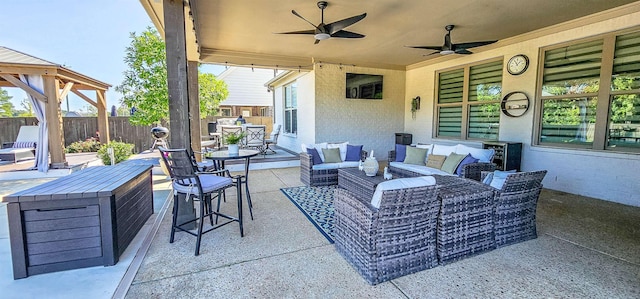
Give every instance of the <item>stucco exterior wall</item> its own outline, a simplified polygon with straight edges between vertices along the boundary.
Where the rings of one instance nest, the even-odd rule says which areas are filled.
[[[326,64],[316,64],[315,69],[315,140],[308,140],[308,142],[340,142],[347,141],[351,144],[362,144],[364,149],[368,151],[374,150],[374,154],[379,160],[386,159],[388,151],[394,148],[395,132],[403,132],[404,123],[405,71],[401,71]],[[383,100],[351,99],[346,99],[346,73],[353,73],[383,75]]]
[[[546,188],[597,198],[634,206],[640,206],[640,176],[637,171],[640,167],[640,154],[624,154],[605,151],[582,150],[532,146],[534,119],[533,105],[523,117],[513,118],[501,114],[500,123],[499,139],[506,141],[523,142],[522,170],[526,171],[546,169],[548,173],[543,183]],[[523,91],[530,97],[532,106],[535,102],[537,74],[539,70],[539,58],[540,48],[556,44],[588,37],[604,33],[640,26],[640,13],[634,12],[625,15],[571,29],[558,26],[556,31],[524,41],[475,54],[469,55],[414,69],[407,71],[405,105],[409,105],[412,98],[418,95],[422,98],[422,109],[418,111],[416,119],[412,119],[411,114],[408,109],[404,112],[405,128],[407,132],[413,133],[415,142],[460,143],[456,141],[432,138],[436,90],[435,75],[436,71],[502,56],[505,66],[509,58],[517,54],[526,54],[530,60],[530,66],[523,75],[513,76],[503,70],[503,95],[512,91]],[[481,142],[465,142],[480,148]]]

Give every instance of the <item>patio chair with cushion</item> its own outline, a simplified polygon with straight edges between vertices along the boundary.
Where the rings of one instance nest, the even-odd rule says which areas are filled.
[[[438,198],[438,188],[433,177],[416,177],[387,181],[377,185],[373,198],[365,198],[341,188],[336,189],[334,197],[335,220],[334,235],[336,250],[371,284],[376,284],[405,275],[432,268],[438,265],[436,250],[436,230],[438,213],[440,206]]]
[[[192,154],[185,149],[167,149],[160,146],[161,156],[163,161],[168,169],[173,182],[174,194],[173,213],[170,239],[170,243],[173,243],[176,229],[197,237],[195,252],[195,256],[199,255],[201,240],[202,235],[232,222],[238,222],[241,236],[243,236],[242,211],[242,196],[241,187],[238,180],[235,181],[231,178],[209,173],[199,173],[192,157]],[[238,207],[238,217],[234,217],[219,213],[220,201],[224,190],[234,186],[236,187]],[[182,209],[178,206],[189,202],[179,199],[180,195],[193,200],[199,202],[199,209],[198,216],[191,215],[190,219],[178,221],[178,214]],[[216,194],[218,209],[214,212],[212,209],[212,194]],[[186,226],[194,222],[198,225],[195,234]],[[204,222],[208,216],[211,226],[204,231]],[[217,223],[218,216],[228,220],[218,225]],[[213,222],[213,215],[216,215],[216,226]],[[190,209],[188,206],[186,210]]]
[[[496,194],[496,204],[494,218],[494,226],[496,246],[501,247],[528,240],[537,238],[536,223],[536,211],[538,199],[543,186],[542,181],[547,172],[545,169],[541,171],[525,172],[507,174],[503,184]],[[483,178],[493,173],[483,172]]]
[[[266,146],[265,150],[265,154],[276,154],[275,150],[269,146],[274,146],[277,144],[277,140],[280,132],[281,126],[279,123],[272,131],[269,138],[265,140],[265,144]]]
[[[7,161],[16,162],[23,159],[34,158],[35,156],[35,150],[39,134],[39,126],[21,126],[15,142],[3,143],[2,148],[0,151],[0,160]]]

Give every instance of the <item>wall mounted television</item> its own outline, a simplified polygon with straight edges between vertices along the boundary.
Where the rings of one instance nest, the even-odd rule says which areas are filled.
[[[352,73],[346,73],[346,98],[353,99],[382,99],[383,91],[383,76],[381,75],[360,74]]]

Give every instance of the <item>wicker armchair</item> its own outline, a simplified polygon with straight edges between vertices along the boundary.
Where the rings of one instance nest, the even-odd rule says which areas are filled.
[[[441,204],[438,216],[437,237],[437,252],[440,266],[491,250],[496,248],[493,217],[495,207],[494,202],[496,189],[476,181],[452,176],[433,175],[439,188],[438,196]]]
[[[481,175],[483,171],[493,171],[496,169],[496,165],[492,163],[479,162],[468,164],[463,166],[461,177],[475,180],[476,181],[481,181]],[[403,177],[407,177],[424,176],[424,174],[417,173],[409,170],[401,169],[389,166],[389,170],[394,176]],[[395,150],[391,150],[388,154],[388,159],[389,163],[395,161],[396,155]]]
[[[537,201],[542,188],[542,181],[547,172],[546,170],[540,171],[515,173],[508,175],[502,188],[496,192],[496,205],[494,217],[494,224],[495,238],[497,247],[501,247],[528,240],[537,238],[536,223],[536,215]],[[486,174],[487,173],[483,173],[483,178]]]
[[[371,198],[362,198],[344,189],[336,189],[334,197],[335,218],[334,237],[336,249],[369,283],[374,285],[398,277],[435,267],[438,263],[436,252],[436,229],[438,213],[440,205],[437,195],[439,186],[429,186],[386,191],[383,191],[381,207],[377,209],[370,205]]]
[[[319,186],[336,185],[338,182],[338,169],[327,169],[313,170],[313,160],[311,156],[304,152],[300,154],[300,178],[301,182],[308,186]],[[367,152],[363,150],[361,152],[361,160],[364,161],[367,156]]]

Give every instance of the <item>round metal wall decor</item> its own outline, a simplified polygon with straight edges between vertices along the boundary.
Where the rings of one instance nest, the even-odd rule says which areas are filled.
[[[511,92],[504,96],[501,102],[501,109],[504,114],[510,117],[519,117],[523,115],[528,111],[530,104],[529,97],[523,92],[515,91]]]

